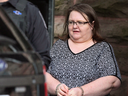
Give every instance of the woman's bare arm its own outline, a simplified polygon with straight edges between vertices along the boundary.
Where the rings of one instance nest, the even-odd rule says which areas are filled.
[[[58,80],[51,76],[52,75],[46,72],[46,75],[45,76],[46,76],[47,89],[48,88],[48,91],[50,94],[56,95],[58,93],[58,94],[61,94],[63,96],[63,95],[66,95],[68,91],[68,87],[64,84],[59,85],[60,83]],[[57,86],[59,87],[57,88]],[[56,90],[56,88],[58,89]],[[58,92],[56,93],[56,91]],[[59,86],[58,85],[59,85]]]
[[[102,77],[94,81],[89,83],[82,86],[81,86],[84,92],[83,96],[104,96],[108,94],[113,90],[117,88],[121,85],[121,82],[117,77],[113,76],[104,76],[106,77]],[[71,93],[72,95],[73,96],[81,96],[82,94],[82,90],[79,90],[81,89],[77,87],[75,88],[70,89],[69,94],[69,96],[70,96]]]
[[[104,76],[106,77],[102,77],[94,81],[83,86],[82,87],[84,91],[84,96],[104,96],[108,94],[113,90],[119,87],[121,84],[120,80],[116,77],[114,76]]]

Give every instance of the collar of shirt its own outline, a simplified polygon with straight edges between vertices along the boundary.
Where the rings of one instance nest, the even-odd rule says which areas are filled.
[[[8,1],[12,6],[16,7],[17,4],[19,0],[10,0]]]
[[[23,11],[25,9],[27,2],[27,0],[9,0],[8,2],[14,7],[18,10],[21,11]]]

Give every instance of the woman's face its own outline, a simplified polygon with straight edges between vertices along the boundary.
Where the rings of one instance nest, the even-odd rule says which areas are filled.
[[[92,39],[92,35],[93,25],[89,25],[91,24],[89,23],[87,15],[84,15],[84,18],[79,12],[75,11],[72,11],[69,16],[69,20],[68,27],[70,39],[77,42],[85,42]],[[72,22],[77,22],[77,24],[75,23]]]

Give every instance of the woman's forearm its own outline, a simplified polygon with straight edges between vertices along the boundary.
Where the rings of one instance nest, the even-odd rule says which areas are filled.
[[[56,87],[59,83],[60,85],[60,82],[54,78],[48,73],[46,71],[46,77],[45,75],[46,79],[47,87],[49,93],[55,95],[56,93],[55,94],[56,88]]]
[[[111,91],[111,90],[115,89],[119,87],[121,83],[119,79],[117,77],[113,76],[105,76],[107,77],[102,77],[92,82],[82,86],[82,87],[84,91],[84,96],[104,96],[110,93]]]

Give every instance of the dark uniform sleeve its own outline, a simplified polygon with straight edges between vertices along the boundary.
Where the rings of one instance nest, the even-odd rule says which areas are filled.
[[[100,77],[107,76],[115,76],[121,80],[121,76],[119,68],[116,60],[112,46],[110,44],[106,43],[102,51],[97,64],[98,65],[98,69]]]
[[[27,36],[29,39],[31,43],[34,48],[40,55],[45,64],[47,69],[48,69],[48,67],[50,63],[51,60],[49,52],[50,48],[50,40],[46,25],[43,17],[40,12],[38,8],[30,3],[28,6],[27,14],[27,18],[28,20],[27,25],[28,29]]]

